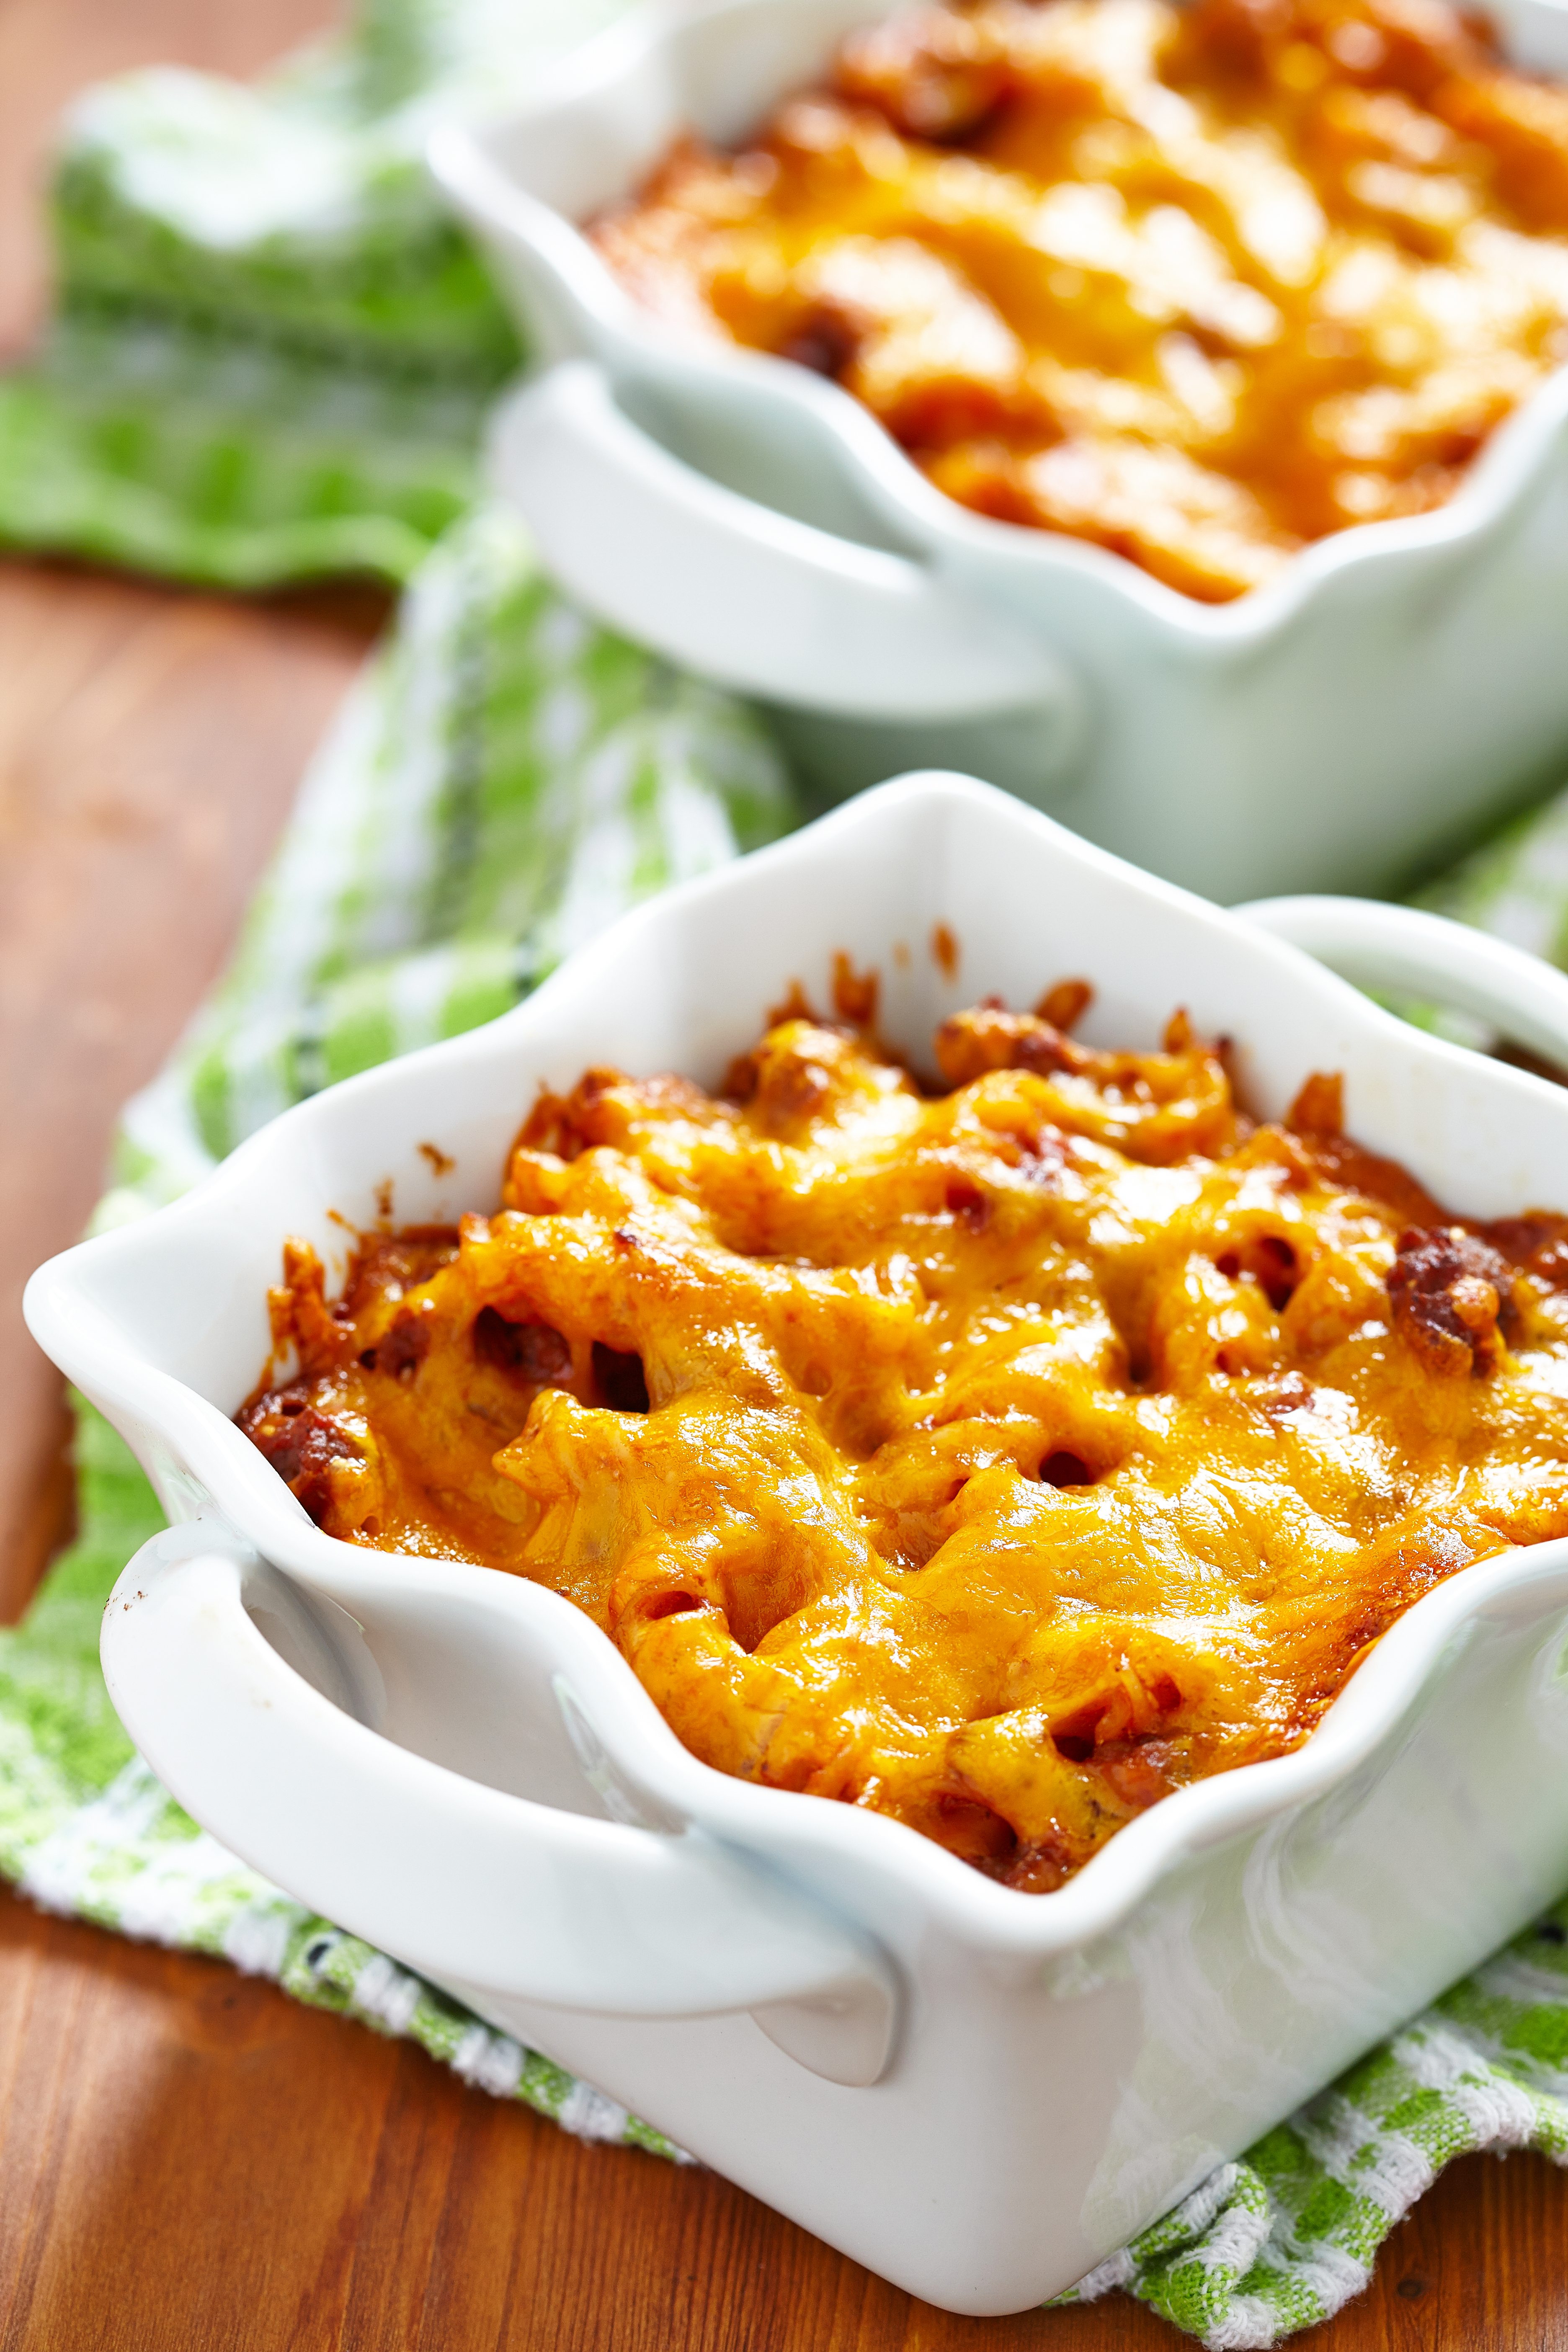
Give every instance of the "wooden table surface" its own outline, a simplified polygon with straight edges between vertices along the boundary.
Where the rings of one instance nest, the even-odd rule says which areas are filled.
[[[1181,2340],[1121,2296],[1088,2310],[982,2323],[947,2317],[880,2283],[710,2173],[573,2142],[547,2123],[467,2087],[414,2050],[312,2011],[217,1963],[127,1944],[0,1895],[0,2352],[1132,2352]],[[71,1238],[99,1190],[116,1104],[151,1074],[217,966],[314,743],[381,617],[374,596],[329,593],[245,604],[47,564],[0,563],[0,1614],[22,1607],[66,1511],[58,1386],[22,1333],[16,1302],[29,1265]],[[1568,2179],[1534,2157],[1457,2164],[1390,2242],[1371,2292],[1301,2345],[1306,2352],[1568,2352]],[[21,343],[43,298],[34,188],[49,119],[72,88],[106,70],[157,57],[248,72],[320,20],[320,0],[0,0],[0,350]]]

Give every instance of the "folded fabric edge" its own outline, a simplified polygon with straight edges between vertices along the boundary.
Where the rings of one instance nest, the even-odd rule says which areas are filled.
[[[358,510],[293,514],[271,522],[204,515],[191,505],[180,483],[161,491],[102,464],[85,422],[64,408],[46,406],[26,380],[0,381],[0,545],[34,554],[61,552],[189,585],[252,592],[313,579],[368,576],[399,588],[412,577],[461,506],[446,499],[426,530],[368,499]],[[212,425],[212,449],[219,457],[233,425],[220,419]]]

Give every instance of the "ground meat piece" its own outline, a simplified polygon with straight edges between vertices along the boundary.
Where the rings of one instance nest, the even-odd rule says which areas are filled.
[[[1171,1792],[1176,1783],[1173,1769],[1178,1752],[1171,1741],[1155,1738],[1130,1739],[1108,1743],[1097,1749],[1093,1759],[1120,1801],[1142,1811]]]
[[[238,1426],[287,1481],[297,1475],[302,1448],[309,1432],[308,1391],[299,1389],[268,1391],[237,1415]]]
[[[830,379],[837,379],[855,358],[860,340],[859,329],[842,310],[821,302],[810,308],[794,331],[780,344],[780,355]]]
[[[1054,1892],[1064,1884],[1077,1866],[1067,1847],[1058,1841],[1047,1839],[1038,1842],[1019,1842],[1012,1856],[999,1864],[980,1865],[984,1874],[998,1878],[1001,1883],[1018,1891],[1031,1894]]]
[[[297,1388],[268,1392],[241,1414],[238,1424],[320,1524],[331,1502],[330,1464],[335,1459],[363,1459],[362,1448],[330,1418],[308,1402],[305,1393]]]
[[[517,1379],[539,1387],[563,1385],[570,1379],[573,1360],[570,1344],[557,1329],[539,1320],[510,1320],[491,1306],[482,1309],[473,1324],[472,1338],[475,1358]]]
[[[1521,1216],[1495,1221],[1486,1227],[1486,1236],[1510,1262],[1556,1288],[1568,1288],[1568,1218],[1555,1213],[1534,1211]]]
[[[430,1329],[427,1320],[419,1315],[406,1314],[396,1318],[374,1351],[367,1351],[374,1368],[395,1378],[405,1379],[413,1375],[427,1353],[430,1343]]]
[[[1407,1229],[1400,1237],[1396,1259],[1386,1279],[1394,1328],[1430,1370],[1441,1373],[1465,1374],[1488,1370],[1497,1358],[1500,1328],[1505,1337],[1512,1318],[1512,1270],[1498,1251],[1458,1226]]]
[[[397,1234],[380,1234],[366,1237],[363,1245],[349,1273],[338,1310],[351,1317],[385,1297],[395,1302],[405,1292],[422,1284],[457,1257],[458,1244],[457,1231],[447,1226],[411,1227]]]

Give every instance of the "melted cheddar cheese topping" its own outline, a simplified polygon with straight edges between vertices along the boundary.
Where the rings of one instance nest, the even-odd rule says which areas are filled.
[[[1175,1018],[1162,1053],[1092,1052],[1068,1034],[1089,990],[1063,982],[1032,1016],[984,1005],[942,1025],[931,1089],[859,1030],[788,1010],[713,1097],[685,1080],[591,1070],[568,1097],[543,1097],[510,1153],[500,1213],[366,1240],[334,1306],[312,1251],[291,1244],[273,1328],[299,1370],[259,1388],[240,1422],[327,1530],[355,1542],[483,1563],[547,1583],[607,1631],[687,1747],[721,1770],[889,1813],[1016,1888],[1053,1889],[1133,1814],[1186,1780],[1298,1746],[1383,1629],[1435,1583],[1485,1554],[1568,1532],[1568,1217],[1463,1223],[1339,1132],[1337,1081],[1311,1080],[1287,1125],[1255,1126],[1238,1112],[1222,1060]]]
[[[1507,68],[1477,22],[1428,0],[961,0],[898,14],[847,42],[827,87],[788,100],[739,153],[683,142],[637,196],[592,226],[596,247],[634,296],[669,320],[799,361],[838,380],[875,414],[941,488],[983,514],[1096,541],[1193,597],[1224,601],[1268,580],[1300,545],[1350,524],[1424,511],[1447,500],[1486,436],[1568,352],[1568,92]]]

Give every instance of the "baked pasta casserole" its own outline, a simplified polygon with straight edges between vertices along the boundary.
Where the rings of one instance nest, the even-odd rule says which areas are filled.
[[[685,1079],[591,1069],[567,1097],[542,1097],[510,1151],[500,1213],[365,1238],[333,1305],[316,1254],[292,1243],[273,1303],[274,1366],[239,1421],[321,1527],[353,1542],[487,1564],[549,1584],[605,1629],[689,1749],[723,1771],[889,1813],[1014,1888],[1054,1890],[1129,1818],[1192,1779],[1296,1748],[1386,1625],[1436,1582],[1486,1554],[1568,1532],[1568,1217],[1542,1213],[1482,1225],[1451,1216],[1405,1173],[1342,1133],[1338,1081],[1312,1079],[1284,1125],[1256,1125],[1237,1108],[1222,1055],[1175,1015],[1161,1053],[1096,1052],[1068,1034],[1089,992],[1067,982],[1027,1015],[987,1003],[942,1024],[927,1084],[876,1041],[873,989],[842,968],[835,1024],[794,1003],[712,1097]]]
[[[738,152],[682,142],[636,196],[590,226],[597,249],[632,295],[668,320],[795,360],[836,379],[865,404],[942,489],[980,513],[1095,541],[1195,598],[1223,602],[1267,581],[1300,545],[1350,524],[1425,511],[1446,501],[1488,435],[1568,353],[1568,91],[1507,68],[1482,21],[1427,0],[957,0],[907,9],[850,38],[824,87],[789,99]]]

